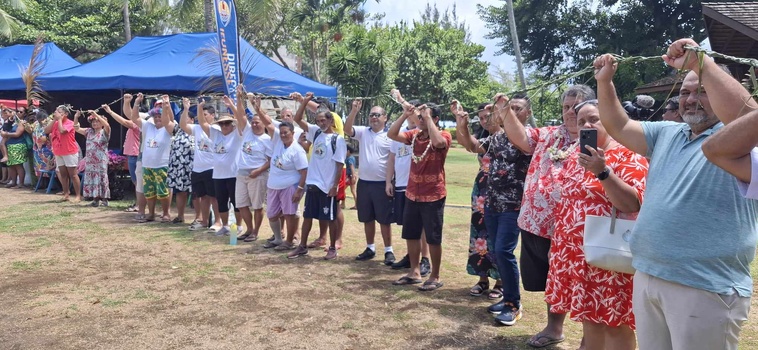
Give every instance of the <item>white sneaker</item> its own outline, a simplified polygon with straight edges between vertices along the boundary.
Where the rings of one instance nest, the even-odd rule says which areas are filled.
[[[245,231],[245,227],[241,226],[237,226],[237,236],[238,236],[242,235]]]

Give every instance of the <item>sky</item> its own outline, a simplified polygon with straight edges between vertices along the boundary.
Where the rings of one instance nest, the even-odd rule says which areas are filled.
[[[516,73],[516,62],[513,56],[506,55],[494,56],[498,49],[495,40],[489,40],[484,38],[489,31],[477,14],[477,3],[486,7],[491,5],[498,6],[505,4],[504,0],[438,0],[429,2],[435,4],[441,12],[456,5],[456,10],[459,20],[465,21],[469,29],[471,41],[485,46],[482,59],[490,64],[490,73],[494,67],[499,67],[507,72]],[[365,5],[365,10],[369,13],[385,13],[383,23],[394,23],[404,20],[411,23],[414,19],[419,20],[423,11],[427,5],[427,1],[419,0],[382,0],[378,3],[374,0],[368,0]]]

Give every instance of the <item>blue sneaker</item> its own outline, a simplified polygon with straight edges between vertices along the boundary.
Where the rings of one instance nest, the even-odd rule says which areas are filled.
[[[508,326],[513,326],[522,316],[522,309],[520,305],[517,307],[511,302],[505,302],[502,309],[500,314],[495,318],[498,323]]]

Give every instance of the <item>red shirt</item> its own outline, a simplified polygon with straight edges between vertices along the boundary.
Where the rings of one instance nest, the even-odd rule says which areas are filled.
[[[78,153],[78,149],[75,137],[73,122],[67,118],[63,118],[60,120],[54,122],[50,136],[53,154],[57,156],[64,156]],[[63,128],[67,131],[65,134],[61,134],[59,128],[59,123],[63,121]]]
[[[437,148],[430,146],[426,155],[417,162],[416,161],[425,151],[430,142],[430,138],[421,139],[417,138],[412,146],[413,152],[409,178],[406,190],[406,197],[411,200],[418,202],[433,202],[442,199],[446,197],[445,176],[445,171],[444,167],[447,154],[453,139],[448,131],[440,131],[446,142],[446,148]],[[410,146],[414,134],[420,132],[419,128],[404,132]]]

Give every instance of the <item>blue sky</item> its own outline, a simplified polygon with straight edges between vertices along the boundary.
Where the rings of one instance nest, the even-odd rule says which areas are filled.
[[[498,49],[494,40],[488,40],[484,38],[488,30],[477,14],[477,3],[486,6],[501,6],[506,2],[502,0],[479,0],[475,1],[451,0],[437,0],[429,2],[436,5],[440,11],[451,9],[455,3],[458,19],[465,21],[469,29],[471,41],[486,46],[482,59],[490,63],[490,72],[495,65],[509,72],[515,73],[516,67],[515,58],[507,55],[494,56]],[[367,0],[365,8],[368,13],[385,13],[383,22],[394,23],[404,20],[411,23],[414,19],[420,19],[420,13],[425,9],[427,2],[416,0],[382,0],[378,3],[374,0]]]

